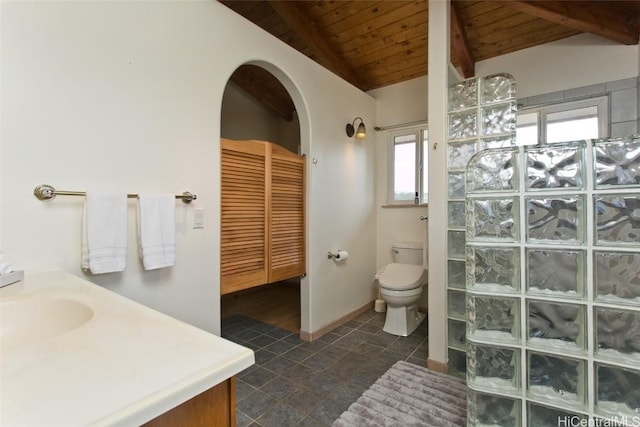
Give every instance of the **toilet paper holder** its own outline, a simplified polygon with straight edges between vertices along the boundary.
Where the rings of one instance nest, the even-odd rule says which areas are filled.
[[[340,250],[336,252],[333,252],[329,251],[328,254],[328,259],[333,259],[337,261],[340,261],[345,259],[348,257],[348,253],[346,251]]]

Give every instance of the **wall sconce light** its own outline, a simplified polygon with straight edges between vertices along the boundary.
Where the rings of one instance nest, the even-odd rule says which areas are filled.
[[[346,133],[348,137],[353,137],[355,132],[355,138],[361,139],[366,137],[366,130],[365,126],[361,117],[356,117],[353,121],[353,123],[348,123],[346,126]],[[357,120],[361,120],[357,128],[357,131],[355,131],[355,124]]]

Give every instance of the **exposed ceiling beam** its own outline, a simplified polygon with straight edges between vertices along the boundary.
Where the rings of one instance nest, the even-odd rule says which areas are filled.
[[[346,64],[345,60],[337,55],[332,47],[327,42],[329,39],[318,26],[295,2],[289,1],[269,1],[268,3],[274,10],[289,26],[309,47],[317,57],[320,63],[324,63],[326,67],[354,85],[361,88],[363,87],[357,74]]]
[[[632,20],[638,16],[632,17],[625,13],[616,13],[615,1],[607,2],[581,1],[548,1],[526,0],[498,0],[497,2],[503,5],[533,16],[577,30],[594,34],[628,45],[638,44],[639,34],[637,23]]]
[[[252,97],[274,113],[287,121],[291,121],[293,118],[294,104],[285,88],[267,71],[255,66],[243,65],[232,74],[230,80]]]
[[[475,63],[466,33],[459,15],[459,11],[455,2],[451,2],[451,41],[453,49],[459,62],[465,78],[469,78],[475,76]]]

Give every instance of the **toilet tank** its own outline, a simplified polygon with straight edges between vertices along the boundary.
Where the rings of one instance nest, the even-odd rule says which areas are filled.
[[[423,265],[423,247],[421,243],[417,242],[395,242],[392,247],[394,262],[398,263],[419,265]]]

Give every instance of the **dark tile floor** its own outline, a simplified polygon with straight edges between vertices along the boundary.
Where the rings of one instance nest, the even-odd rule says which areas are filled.
[[[256,364],[237,375],[237,426],[273,426],[278,427],[301,426],[329,426],[379,377],[397,361],[402,359],[425,367],[428,354],[427,329],[425,320],[410,337],[399,337],[382,332],[385,314],[372,311],[363,314],[315,341],[305,342],[291,332],[242,316],[234,316],[223,320],[221,336],[255,350]]]

